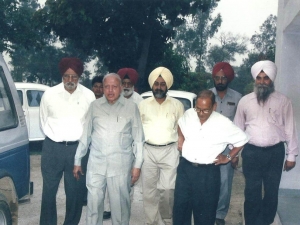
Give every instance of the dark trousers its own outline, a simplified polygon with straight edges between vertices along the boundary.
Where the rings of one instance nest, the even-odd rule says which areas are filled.
[[[74,158],[78,144],[70,145],[67,146],[64,144],[54,142],[48,138],[46,138],[43,144],[41,162],[41,168],[43,180],[43,187],[41,208],[40,221],[40,225],[57,225],[57,219],[56,196],[61,178],[64,174],[64,183],[66,198],[66,211],[64,225],[75,225],[79,223],[82,211],[84,190],[85,183],[83,179],[76,180],[73,175]]]
[[[201,165],[195,166],[184,158],[181,158],[179,165],[177,169],[177,175],[175,187],[174,201],[173,214],[173,225],[182,225],[187,223],[190,216],[191,210],[193,211],[194,221],[194,225],[214,225],[219,196],[220,188],[220,167],[213,164],[205,165]]]
[[[244,207],[245,225],[268,225],[272,223],[276,215],[278,200],[278,192],[282,171],[285,152],[284,143],[280,143],[270,147],[258,147],[250,144],[246,144],[242,152],[243,162],[243,171],[245,178],[245,198]],[[262,186],[264,187],[262,192]]]

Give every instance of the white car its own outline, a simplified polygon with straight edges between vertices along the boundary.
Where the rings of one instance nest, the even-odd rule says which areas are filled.
[[[177,99],[183,103],[185,111],[186,110],[190,108],[194,108],[195,106],[195,102],[197,95],[191,92],[182,91],[174,90],[168,90],[167,95],[168,95]],[[141,94],[141,95],[144,99],[149,97],[153,96],[153,95],[152,91],[148,91]]]
[[[43,94],[44,94],[45,90],[49,88],[49,86],[33,83],[23,83],[15,82],[16,87],[24,112],[27,125],[28,129],[29,139],[29,141],[39,141],[44,140],[45,136],[40,127],[39,114],[39,108],[41,99]]]

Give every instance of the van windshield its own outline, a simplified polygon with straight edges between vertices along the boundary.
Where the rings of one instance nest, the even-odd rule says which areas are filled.
[[[17,119],[15,110],[10,90],[9,91],[8,83],[5,76],[4,71],[2,67],[0,67],[0,131],[15,127],[17,126]]]

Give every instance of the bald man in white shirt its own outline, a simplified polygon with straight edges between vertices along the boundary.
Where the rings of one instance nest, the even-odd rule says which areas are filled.
[[[187,110],[183,116],[179,119],[178,136],[179,134],[178,145],[178,149],[182,151],[182,157],[178,166],[174,197],[173,220],[173,225],[179,225],[186,224],[190,219],[186,215],[190,210],[191,206],[194,218],[194,224],[214,225],[220,190],[220,170],[219,165],[229,163],[238,153],[248,141],[246,134],[239,128],[232,123],[228,118],[214,111],[216,109],[215,96],[213,92],[209,90],[204,90],[198,94],[195,107],[196,108]],[[221,154],[229,143],[234,148],[226,155]]]

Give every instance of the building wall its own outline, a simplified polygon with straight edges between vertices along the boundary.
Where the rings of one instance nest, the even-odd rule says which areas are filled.
[[[278,0],[277,38],[276,43],[276,64],[278,68],[278,72],[275,84],[276,89],[287,96],[292,100],[296,125],[298,132],[298,138],[300,141],[300,0]],[[280,188],[283,189],[298,189],[300,192],[300,156],[297,156],[296,167],[292,170],[288,172],[283,172]]]

